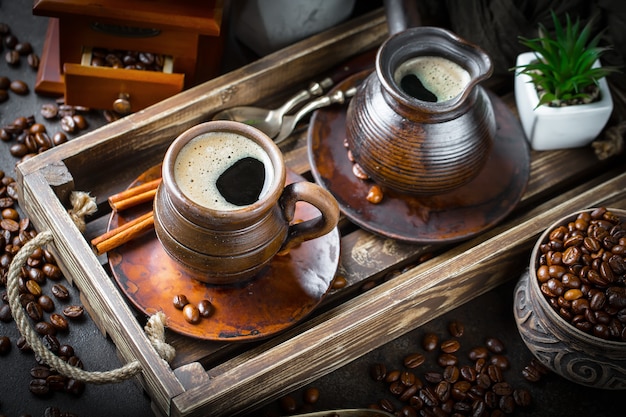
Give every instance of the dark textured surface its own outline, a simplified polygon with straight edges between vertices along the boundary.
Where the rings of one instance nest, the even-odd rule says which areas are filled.
[[[615,417],[624,415],[624,393],[589,389],[570,383],[555,375],[548,375],[538,383],[530,384],[521,377],[521,369],[531,360],[531,354],[523,344],[515,327],[512,310],[513,287],[517,277],[511,277],[510,283],[488,293],[405,336],[395,340],[334,372],[308,385],[319,388],[320,400],[312,409],[319,410],[338,408],[364,407],[383,398],[392,398],[383,383],[376,383],[369,378],[369,366],[376,362],[385,363],[388,368],[402,368],[403,357],[420,349],[421,337],[428,331],[436,332],[442,337],[447,337],[446,324],[453,319],[462,321],[466,329],[461,341],[464,351],[484,343],[486,336],[497,336],[504,341],[512,368],[505,374],[508,381],[516,387],[525,387],[531,390],[534,404],[528,409],[515,411],[517,416],[592,416]],[[79,398],[61,392],[44,398],[36,398],[28,392],[29,370],[36,364],[33,355],[20,353],[14,346],[9,355],[0,357],[0,413],[10,417],[26,415],[42,416],[46,407],[54,406],[82,417],[115,416],[151,416],[150,400],[135,380],[115,385],[89,386]],[[71,325],[71,330],[63,339],[73,345],[88,370],[107,370],[120,366],[113,344],[88,319]],[[32,1],[26,0],[0,0],[0,22],[8,23],[20,39],[31,42],[38,53],[42,50],[47,18],[31,16]],[[12,94],[7,102],[0,103],[0,124],[3,125],[18,116],[33,115],[42,123],[39,110],[42,103],[51,102],[50,98],[40,97],[32,93],[23,97]],[[36,74],[26,64],[24,59],[19,67],[9,68],[2,54],[0,61],[0,75],[27,81],[32,90]],[[16,159],[9,154],[9,144],[0,143],[0,168],[12,176]],[[15,324],[0,323],[0,335],[8,335],[14,343],[19,337]],[[89,114],[90,128],[94,128],[105,122],[100,113],[94,112]],[[58,122],[46,123],[50,132],[61,130]],[[302,404],[302,389],[292,394],[298,404]],[[433,356],[428,356],[428,366],[435,367]],[[72,302],[78,302],[78,295],[73,291]],[[273,404],[266,409],[277,411],[277,405]],[[263,415],[265,411],[253,415]]]

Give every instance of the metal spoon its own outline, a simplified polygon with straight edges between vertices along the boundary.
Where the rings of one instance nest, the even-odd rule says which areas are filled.
[[[332,105],[333,103],[342,104],[356,93],[357,87],[354,87],[344,91],[339,90],[330,94],[311,101],[306,104],[294,115],[287,115],[283,117],[282,127],[280,129],[280,133],[274,138],[274,142],[278,144],[282,142],[290,136],[299,121],[306,115],[314,110]]]
[[[231,120],[240,122],[254,126],[272,138],[279,134],[283,120],[284,115],[301,103],[314,96],[319,96],[327,89],[334,84],[331,78],[326,78],[319,82],[311,83],[308,89],[302,90],[293,96],[277,109],[271,110],[263,108],[248,106],[240,106],[222,110],[213,116],[213,120]]]

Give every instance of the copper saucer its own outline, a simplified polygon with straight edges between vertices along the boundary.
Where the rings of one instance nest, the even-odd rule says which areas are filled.
[[[308,132],[308,155],[315,181],[334,195],[346,217],[359,226],[378,235],[410,243],[422,244],[452,242],[463,240],[482,232],[498,223],[513,210],[525,191],[530,173],[530,151],[521,126],[514,115],[498,97],[489,93],[496,117],[497,131],[490,157],[480,174],[468,184],[451,192],[429,197],[418,197],[402,194],[385,189],[382,203],[374,204],[367,201],[366,197],[373,182],[360,180],[354,176],[344,143],[345,132],[346,106],[327,107],[316,111],[312,116]],[[351,76],[334,88],[344,90],[360,83],[369,73],[368,71]]]
[[[223,341],[249,341],[264,338],[293,326],[316,308],[329,290],[339,263],[340,243],[339,231],[335,229],[329,234],[304,243],[283,256],[276,256],[264,270],[244,285],[236,286],[211,286],[196,280],[194,276],[184,271],[164,251],[153,230],[107,254],[113,275],[123,292],[137,309],[148,315],[162,310],[167,316],[169,329],[184,335],[201,339]],[[210,300],[215,308],[213,315],[197,324],[188,323],[181,312],[173,306],[172,298],[178,294],[185,294],[190,302],[197,303],[204,299]],[[150,210],[152,206],[147,205],[112,214],[108,226],[110,230]],[[308,204],[298,204],[295,219],[307,220],[318,215],[318,210]],[[130,186],[134,186],[160,177],[161,169],[159,164],[144,173]],[[288,170],[287,182],[303,181],[301,177]]]

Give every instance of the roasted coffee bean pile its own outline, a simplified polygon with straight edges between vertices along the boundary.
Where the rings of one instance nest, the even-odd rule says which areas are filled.
[[[40,335],[43,343],[49,350],[70,364],[82,368],[83,364],[70,345],[62,343],[58,338],[70,331],[71,323],[82,319],[84,315],[83,305],[71,304],[70,292],[60,281],[64,277],[52,253],[45,249],[37,248],[22,267],[18,282],[19,299],[36,332]],[[13,323],[13,316],[8,301],[6,289],[8,270],[13,258],[26,242],[37,235],[28,218],[21,218],[16,208],[17,197],[15,180],[0,171],[0,288],[2,292],[0,306],[0,357],[9,354],[13,344],[9,337],[3,334],[2,327]],[[84,383],[61,375],[35,358],[36,365],[31,369],[31,379],[28,391],[37,396],[48,396],[55,392],[64,392],[74,395],[80,395],[86,387]],[[23,353],[33,353],[23,337],[19,337],[15,342],[15,346]]]
[[[93,48],[92,53],[91,66],[101,66],[123,69],[128,69],[152,71],[162,72],[165,58],[164,55],[145,52],[117,50],[113,50],[102,48]]]
[[[23,57],[25,57],[28,64],[33,70],[37,70],[40,61],[39,57],[33,50],[32,45],[28,42],[22,42],[12,33],[11,28],[8,24],[0,22],[0,52],[5,52],[4,57],[8,65],[14,67],[18,67],[21,63]],[[0,103],[9,99],[9,92],[19,95],[26,95],[31,91],[26,82],[19,80],[11,80],[5,76],[0,76]]]
[[[592,211],[581,213],[575,220],[551,230],[548,241],[540,246],[539,266],[536,271],[541,290],[551,306],[562,318],[581,331],[603,339],[618,341],[626,341],[626,245],[626,231],[619,217],[605,208],[599,208]]]
[[[34,116],[25,117],[25,115],[17,118],[12,122],[0,128],[0,139],[5,142],[12,142],[9,150],[12,156],[23,160],[36,155],[62,143],[67,142],[68,138],[62,131],[50,136],[45,125],[36,122]]]
[[[510,367],[509,361],[505,354],[505,347],[499,339],[492,337],[486,338],[484,345],[471,348],[467,354],[468,362],[464,363],[463,358],[460,354],[464,326],[458,321],[449,323],[449,337],[443,339],[436,333],[426,333],[421,340],[422,351],[407,354],[403,359],[403,368],[390,369],[383,363],[371,364],[370,375],[375,381],[385,384],[391,396],[370,405],[372,409],[381,409],[398,416],[476,416],[489,417],[510,415],[519,407],[528,407],[532,401],[530,392],[523,388],[515,388],[505,380],[505,373]],[[436,369],[429,368],[431,355],[436,355]]]
[[[185,294],[178,294],[173,297],[173,304],[176,309],[181,310],[186,321],[191,324],[198,324],[204,318],[208,318],[213,314],[214,308],[212,304],[209,300],[202,300],[196,304],[190,302]]]

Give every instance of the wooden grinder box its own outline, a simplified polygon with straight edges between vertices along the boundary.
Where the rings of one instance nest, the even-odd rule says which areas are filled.
[[[608,160],[600,163],[590,149],[531,153],[531,176],[524,196],[511,215],[499,225],[463,243],[445,246],[406,244],[380,237],[344,221],[340,223],[341,253],[338,273],[347,278],[348,286],[330,292],[322,309],[285,332],[257,343],[243,344],[202,341],[167,332],[167,342],[176,347],[176,358],[169,364],[160,359],[142,331],[143,318],[130,306],[112,278],[105,257],[96,257],[88,241],[105,230],[110,213],[106,199],[125,188],[141,173],[160,162],[171,141],[184,130],[206,120],[216,111],[237,105],[271,103],[271,99],[293,93],[350,58],[376,48],[388,35],[382,9],[303,41],[246,66],[171,97],[139,113],[135,113],[17,165],[21,205],[39,231],[50,230],[54,236],[51,246],[67,279],[77,286],[95,321],[115,345],[123,362],[139,361],[143,369],[139,379],[152,400],[156,415],[181,416],[228,416],[249,411],[322,376],[520,274],[534,239],[555,220],[580,208],[601,205],[626,208],[624,167]],[[90,219],[85,237],[77,230],[67,213],[70,191],[88,191],[98,199],[99,212]],[[301,133],[283,146],[286,163],[298,174],[310,175],[305,135]],[[380,284],[365,292],[360,289],[371,282]],[[431,252],[438,254],[425,262],[423,256]]]
[[[47,33],[35,90],[41,94],[64,94],[66,103],[101,109],[113,109],[113,103],[123,94],[130,105],[130,111],[135,112],[217,75],[221,61],[224,35],[221,29],[223,9],[223,0],[165,0],[153,1],[131,0],[107,0],[98,2],[47,0],[35,0],[32,13],[51,17]],[[85,59],[97,48],[107,51],[130,51],[158,55],[171,62],[170,70],[154,71],[91,65],[91,61]]]

